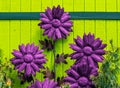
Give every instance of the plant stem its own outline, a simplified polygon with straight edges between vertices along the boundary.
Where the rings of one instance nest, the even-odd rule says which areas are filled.
[[[57,41],[53,41],[53,46],[54,46],[53,50],[54,58],[54,77],[55,75],[54,80],[56,80],[56,63],[55,62],[56,58],[56,54],[55,43]]]

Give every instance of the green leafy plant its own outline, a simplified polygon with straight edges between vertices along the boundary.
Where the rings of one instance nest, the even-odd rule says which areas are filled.
[[[2,50],[0,50],[0,88],[12,88],[12,80],[9,75],[12,71],[12,68],[10,63],[8,59],[7,61],[7,58],[4,58],[3,55]]]
[[[117,47],[113,46],[113,41],[111,40],[110,42],[111,48],[112,49],[106,52],[106,57],[100,68],[99,73],[97,77],[92,77],[94,84],[95,82],[96,88],[120,88],[120,86],[118,82],[118,77],[117,76],[120,72],[120,67],[119,69],[120,63],[120,49]]]

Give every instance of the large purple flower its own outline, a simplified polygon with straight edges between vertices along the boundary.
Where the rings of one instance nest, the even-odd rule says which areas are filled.
[[[49,80],[47,77],[44,82],[41,82],[37,80],[36,79],[35,83],[28,87],[29,88],[59,88],[57,86],[57,82],[52,81],[54,80]]]
[[[102,62],[103,58],[104,59],[102,55],[106,54],[105,53],[105,50],[103,50],[106,46],[106,44],[102,44],[102,41],[98,38],[95,39],[94,34],[93,36],[90,32],[88,35],[84,34],[83,39],[78,36],[77,35],[77,39],[74,39],[74,40],[76,44],[70,44],[70,46],[75,52],[71,54],[71,58],[74,59],[76,59],[76,63],[75,64],[79,63],[81,62],[82,64],[81,60],[83,59],[87,60],[85,61],[88,62],[89,66],[94,68],[98,68],[98,62]]]
[[[97,73],[97,71],[93,71],[93,69],[89,67],[85,60],[83,62],[76,65],[73,65],[70,69],[66,71],[68,76],[66,77],[65,78],[65,82],[69,83],[70,84],[70,88],[93,88],[94,85],[93,84],[91,78],[90,80],[90,76],[98,74]]]
[[[44,33],[42,34],[47,35],[48,35],[49,38],[53,38],[53,40],[64,38],[66,38],[70,31],[71,33],[72,29],[71,31],[72,23],[70,20],[70,16],[68,12],[64,12],[64,8],[62,8],[59,6],[55,7],[55,5],[52,9],[48,7],[49,8],[47,8],[45,13],[41,13],[40,15],[41,15],[40,21],[41,19],[41,23],[39,23],[39,27],[40,25],[43,30],[44,28]]]
[[[33,74],[34,76],[38,70],[39,72],[41,67],[42,69],[43,67],[43,65],[46,61],[45,56],[46,55],[42,54],[43,50],[39,50],[39,47],[34,45],[35,44],[27,44],[26,46],[23,44],[19,46],[19,50],[15,50],[11,53],[14,55],[14,58],[11,59],[12,64],[16,65],[15,66],[15,69],[18,69],[18,72],[24,72],[25,77],[26,76],[29,76]]]

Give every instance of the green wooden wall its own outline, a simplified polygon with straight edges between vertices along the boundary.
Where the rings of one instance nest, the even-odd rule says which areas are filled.
[[[51,7],[55,5],[55,6],[60,5],[65,8],[65,11],[73,11],[71,12],[81,11],[85,12],[89,11],[98,12],[96,11],[109,12],[119,12],[120,10],[120,0],[0,0],[0,12],[39,12],[44,11],[47,6]],[[10,59],[12,57],[11,53],[13,49],[18,49],[18,45],[24,43],[30,43],[34,42],[37,46],[40,43],[37,41],[45,38],[47,38],[42,36],[42,30],[36,25],[41,21],[37,20],[0,20],[0,48],[4,51],[4,55],[8,58]],[[106,48],[107,50],[110,46],[109,45],[109,40],[112,39],[113,39],[114,43],[115,46],[119,46],[120,48],[120,21],[118,20],[74,20],[73,23],[74,21],[73,31],[67,39],[68,40],[61,40],[57,41],[56,46],[56,52],[58,53],[62,53],[62,52],[66,53],[70,53],[73,51],[69,48],[68,44],[73,42],[73,37],[74,39],[77,35],[82,36],[83,36],[84,33],[86,33],[90,32],[95,34],[97,36],[95,37],[100,37],[103,41],[103,42],[108,44],[108,47]],[[65,65],[63,64],[57,65],[57,75],[60,76],[65,75],[64,71],[71,65],[73,61],[70,61],[70,59],[68,59],[69,63],[69,65]],[[46,66],[49,66],[51,70],[53,67],[53,53],[51,52],[46,52],[45,50],[45,54],[47,54],[48,61]],[[19,85],[19,81],[17,78],[16,81],[16,88],[25,88],[21,86]],[[41,80],[43,80],[43,76],[42,74],[38,74],[37,77]],[[15,79],[16,75],[16,71],[12,75]]]

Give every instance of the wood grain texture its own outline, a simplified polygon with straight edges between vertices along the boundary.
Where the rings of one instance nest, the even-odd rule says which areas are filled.
[[[120,1],[118,0],[46,0],[48,1],[44,0],[0,0],[0,12],[36,12],[45,11],[46,8],[49,7],[60,5],[60,6],[65,8],[65,11],[72,12],[85,11],[85,12],[89,11],[98,12],[96,11],[105,12],[120,12]],[[18,45],[23,43],[25,44],[29,43],[33,43],[33,42],[37,45],[39,45],[39,40],[43,40],[48,37],[42,35],[43,32],[38,25],[39,21],[40,23],[39,19],[37,20],[12,20],[0,20],[0,48],[4,51],[4,55],[9,59],[12,58],[11,51],[12,53],[13,49],[18,49]],[[109,43],[110,39],[114,39],[113,40],[114,45],[120,47],[120,21],[118,20],[74,20],[73,23],[73,31],[67,38],[67,40],[63,39],[56,42],[56,53],[61,54],[63,51],[66,55],[67,52],[69,54],[73,52],[72,49],[69,48],[69,44],[72,43],[73,43],[73,38],[76,38],[77,34],[78,35],[82,37],[84,33],[90,33],[88,32],[94,33],[96,37],[100,37],[103,41],[103,43],[107,43],[108,45],[107,49],[111,48],[110,47]],[[56,66],[57,77],[65,76],[66,75],[65,71],[73,64],[73,61],[68,58],[68,65],[62,64]],[[54,59],[53,53],[52,51],[50,52],[45,51],[46,57],[48,60],[48,61],[45,66],[48,66],[52,71],[53,69],[54,63],[53,65]],[[24,88],[18,84],[20,82],[17,78],[17,80],[15,83],[16,88]],[[39,80],[43,80],[43,75],[38,73],[37,72],[37,77]],[[14,76],[12,77],[15,78],[16,71],[14,71],[14,73],[10,76]]]

